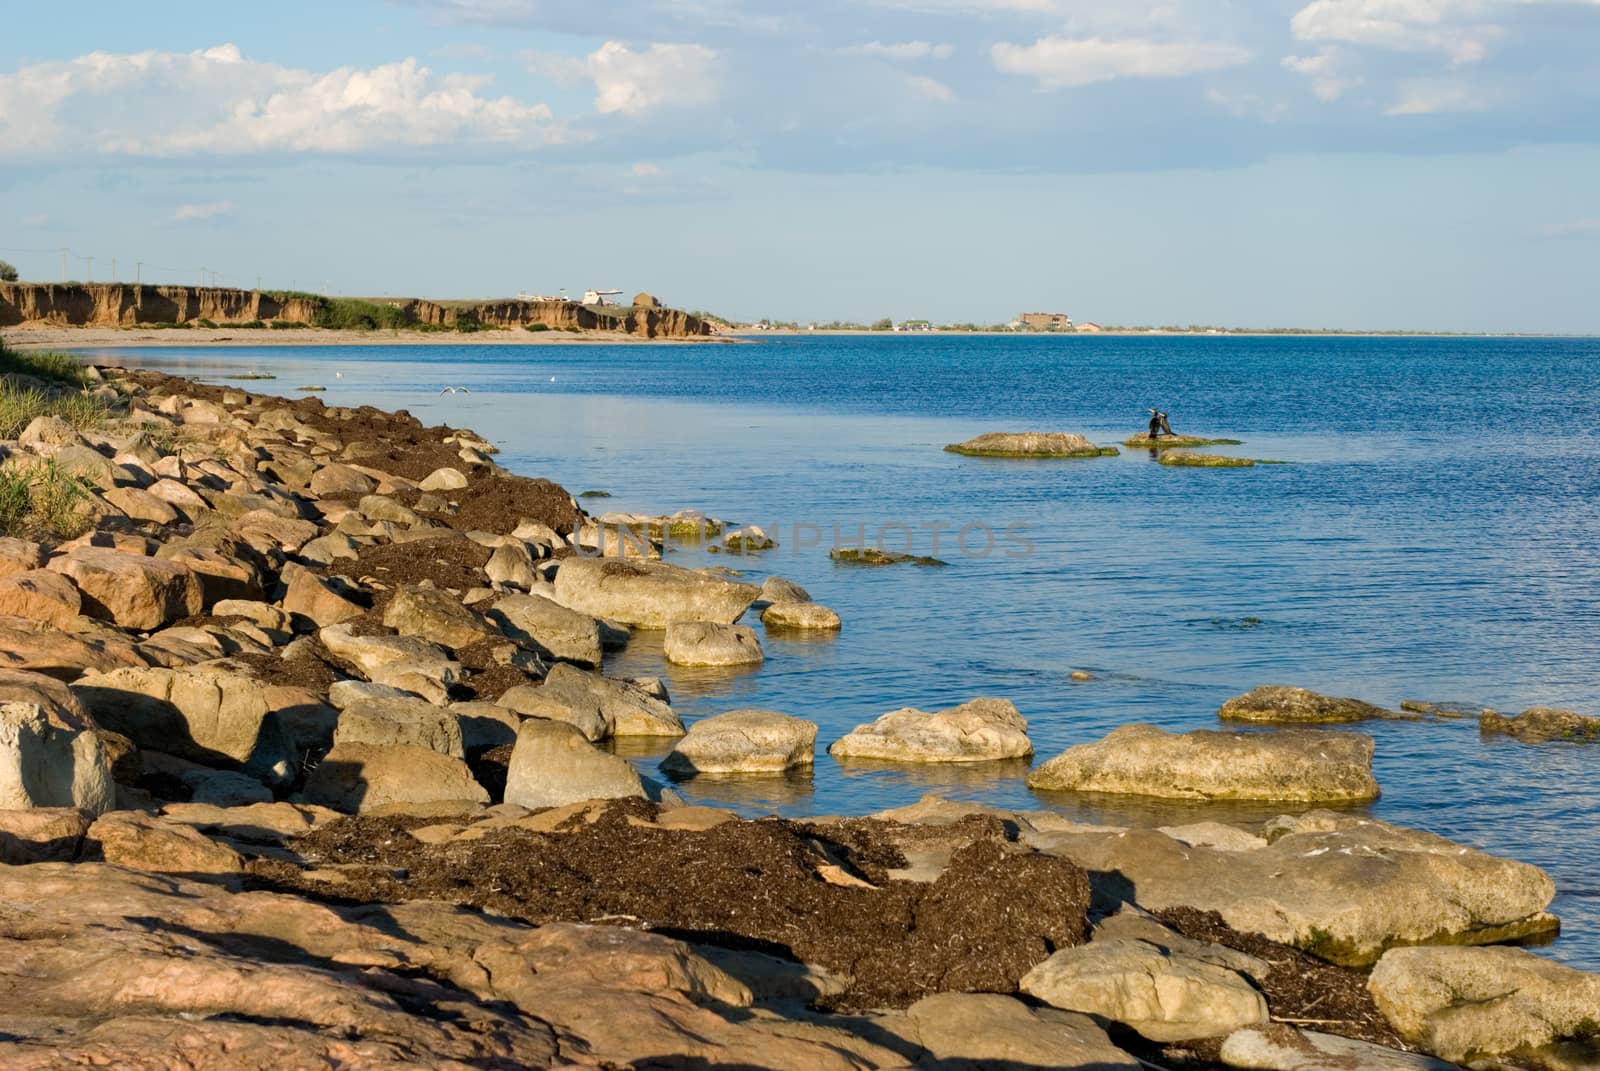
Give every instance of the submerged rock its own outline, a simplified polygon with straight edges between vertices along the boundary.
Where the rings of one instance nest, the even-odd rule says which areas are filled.
[[[834,547],[829,554],[831,560],[842,563],[877,566],[910,563],[920,566],[948,566],[948,562],[929,556],[920,556],[886,551],[873,547]]]
[[[1123,725],[1097,743],[1078,745],[1033,770],[1028,777],[1029,788],[1141,795],[1181,799],[1242,799],[1320,801],[1363,801],[1379,797],[1379,787],[1371,772],[1374,740],[1361,734],[1310,730],[1290,730],[1271,734],[1200,730],[1176,735],[1149,724]]]
[[[944,448],[947,452],[976,457],[1011,458],[1086,458],[1119,455],[1118,448],[1097,446],[1082,435],[1071,433],[1024,432],[1020,433],[987,433],[961,443],[948,445]]]
[[[1481,732],[1488,734],[1499,733],[1512,736],[1525,743],[1541,743],[1559,741],[1586,743],[1600,740],[1600,717],[1584,715],[1558,708],[1533,707],[1511,718],[1489,710],[1482,711],[1479,723]]]
[[[703,774],[757,774],[778,773],[813,764],[817,725],[810,721],[770,711],[756,710],[737,710],[703,719],[691,726],[688,733],[662,762],[662,769],[679,778]]]
[[[961,763],[1023,758],[1033,755],[1033,747],[1027,735],[1027,723],[1011,702],[1002,699],[982,698],[932,714],[908,707],[882,715],[870,724],[858,726],[827,749],[834,757],[917,763]]]
[[[770,630],[819,631],[839,631],[843,625],[836,611],[810,601],[772,602],[762,614],[761,621]]]
[[[1177,435],[1163,435],[1155,438],[1146,433],[1141,433],[1124,440],[1123,445],[1132,448],[1147,448],[1160,449],[1187,448],[1220,445],[1243,445],[1241,440],[1222,438],[1211,438]]]
[[[1158,460],[1161,465],[1180,467],[1252,467],[1258,464],[1266,464],[1255,459],[1212,454],[1195,453],[1184,450],[1169,450],[1160,454]]]
[[[1270,685],[1256,688],[1249,692],[1226,701],[1219,710],[1220,719],[1232,721],[1312,724],[1319,723],[1346,723],[1372,719],[1388,719],[1400,716],[1381,707],[1356,699],[1325,696],[1302,688]]]

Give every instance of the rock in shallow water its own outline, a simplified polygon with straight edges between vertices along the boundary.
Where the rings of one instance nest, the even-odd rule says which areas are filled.
[[[534,809],[559,806],[587,800],[644,796],[643,783],[628,761],[595,748],[578,728],[563,722],[531,717],[521,725],[509,764],[504,802]]]
[[[711,667],[725,667],[760,664],[765,660],[759,639],[750,627],[703,622],[673,622],[667,627],[663,650],[667,661],[675,664]]]
[[[662,762],[662,770],[678,777],[690,777],[703,774],[770,774],[813,765],[817,725],[810,721],[770,711],[740,710],[705,718],[691,726],[688,733]]]
[[[1076,746],[1030,772],[1027,785],[1034,789],[1118,793],[1184,799],[1239,799],[1321,801],[1362,801],[1377,798],[1380,789],[1371,772],[1373,738],[1354,733],[1295,730],[1272,733],[1197,731],[1175,735],[1152,725],[1135,724],[1121,727],[1098,742]]]
[[[1588,716],[1557,708],[1535,706],[1514,717],[1507,717],[1496,712],[1485,710],[1480,717],[1480,731],[1487,734],[1499,733],[1509,735],[1525,743],[1543,743],[1555,741],[1586,743],[1600,740],[1600,717]]]
[[[562,562],[555,579],[556,598],[562,605],[594,617],[646,628],[663,629],[675,621],[703,621],[732,625],[760,595],[759,587],[729,582],[666,563],[642,560],[607,560],[573,557]]]
[[[782,601],[772,603],[762,614],[761,621],[770,630],[819,631],[839,631],[842,626],[841,619],[835,611],[814,602]]]
[[[909,707],[888,713],[866,725],[859,726],[829,747],[829,753],[837,758],[845,758],[914,763],[961,763],[1023,758],[1033,755],[1033,747],[1027,735],[1027,723],[1009,700],[982,698],[933,714]]]
[[[1322,723],[1345,723],[1373,719],[1387,719],[1401,716],[1370,703],[1355,699],[1325,696],[1302,688],[1285,686],[1262,686],[1225,702],[1219,710],[1219,717],[1224,720],[1254,722],[1311,724]]]
[[[1055,459],[1062,458],[1087,458],[1119,455],[1116,447],[1099,447],[1080,434],[1068,433],[1032,432],[1010,433],[995,432],[981,435],[961,443],[947,445],[944,449],[948,452],[974,457]]]

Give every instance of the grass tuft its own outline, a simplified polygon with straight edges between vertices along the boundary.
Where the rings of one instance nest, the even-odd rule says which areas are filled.
[[[73,538],[87,530],[89,522],[80,507],[90,499],[89,483],[83,476],[66,470],[52,458],[32,463],[8,465],[0,469],[0,535],[11,537],[54,537],[64,539]]]
[[[56,352],[20,352],[8,349],[0,339],[0,375],[13,374],[31,376],[40,379],[77,386],[84,386],[88,381],[81,364],[70,355]]]

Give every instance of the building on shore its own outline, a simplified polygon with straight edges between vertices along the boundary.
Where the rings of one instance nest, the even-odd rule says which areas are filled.
[[[1076,324],[1074,329],[1080,333],[1100,333],[1105,329],[1097,323],[1090,321],[1086,321]]]
[[[1067,331],[1073,329],[1073,321],[1065,313],[1053,312],[1024,312],[1019,314],[1018,320],[1026,330],[1039,331]]]
[[[904,320],[894,328],[898,332],[930,332],[935,330],[933,322],[925,320]]]

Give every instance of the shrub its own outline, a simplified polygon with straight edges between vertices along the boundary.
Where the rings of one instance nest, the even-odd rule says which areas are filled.
[[[549,324],[541,323],[533,323],[525,326],[525,330],[529,332],[546,332],[552,329]]]
[[[15,266],[4,260],[0,260],[0,282],[17,282],[19,278],[19,274],[18,270]]]
[[[89,499],[89,484],[80,474],[69,472],[51,459],[36,463],[7,466],[0,470],[0,534],[11,536],[47,535],[62,538],[72,538],[86,530],[89,521],[78,508]]]
[[[198,326],[207,329],[214,329],[218,327],[218,324],[208,318],[201,318],[197,320]]]
[[[310,325],[299,321],[274,320],[268,325],[271,329],[278,330],[284,330],[305,329],[310,327]]]

